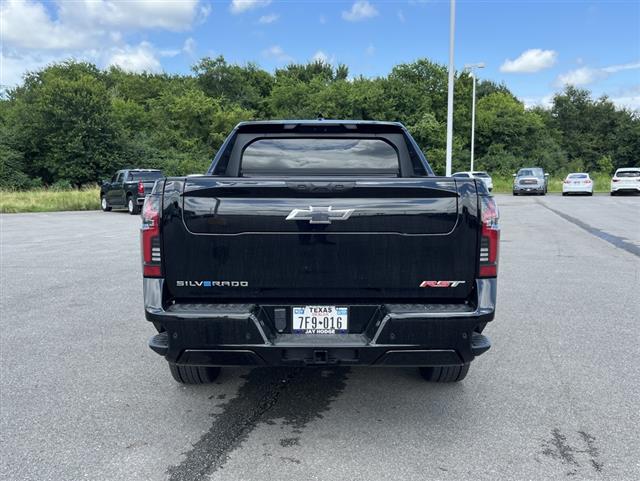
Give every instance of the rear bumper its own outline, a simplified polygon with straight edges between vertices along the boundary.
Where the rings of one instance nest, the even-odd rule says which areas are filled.
[[[581,186],[563,185],[562,193],[592,193],[593,189],[592,185]]]
[[[523,186],[518,185],[513,187],[513,192],[516,193],[543,193],[545,190],[544,186],[530,185],[521,185]]]
[[[640,192],[640,185],[629,184],[621,183],[611,183],[611,192]]]
[[[146,318],[164,330],[149,340],[150,347],[170,362],[185,365],[222,366],[290,366],[336,364],[349,365],[408,366],[445,366],[466,364],[490,348],[490,340],[481,333],[486,323],[493,319],[495,310],[496,279],[480,279],[476,281],[476,302],[474,306],[463,304],[381,304],[362,331],[357,333],[329,335],[314,335],[292,334],[278,331],[262,306],[255,304],[176,304],[164,309],[160,303],[163,281],[159,279],[144,279]]]

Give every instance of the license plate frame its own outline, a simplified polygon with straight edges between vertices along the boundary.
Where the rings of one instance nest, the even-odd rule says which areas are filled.
[[[349,325],[349,310],[347,306],[325,305],[306,305],[302,306],[292,306],[292,332],[296,334],[325,335],[340,334],[344,334],[348,333]]]

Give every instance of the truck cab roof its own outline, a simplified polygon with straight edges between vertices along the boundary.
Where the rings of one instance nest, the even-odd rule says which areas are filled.
[[[244,133],[249,132],[257,132],[261,133],[280,132],[347,132],[351,131],[358,132],[378,133],[389,132],[402,132],[407,130],[402,123],[398,122],[354,120],[345,119],[343,120],[337,119],[293,120],[287,120],[247,121],[241,122],[235,127],[235,131]]]

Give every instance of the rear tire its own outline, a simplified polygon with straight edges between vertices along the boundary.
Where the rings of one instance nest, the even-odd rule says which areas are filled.
[[[615,196],[616,194],[616,192],[612,192],[614,191],[610,192],[610,196]]]
[[[107,212],[111,211],[112,209],[104,195],[102,195],[100,200],[101,204],[101,207],[102,211]]]
[[[513,196],[517,196],[518,195],[514,190],[513,195]]]
[[[220,367],[196,366],[177,365],[173,363],[169,363],[170,372],[175,381],[182,384],[187,384],[194,385],[211,383],[217,378],[220,373]]]
[[[127,209],[130,215],[136,215],[140,213],[140,209],[136,201],[135,202],[132,196],[128,196],[127,199]]]
[[[469,370],[470,364],[468,363],[461,366],[450,366],[428,367],[419,367],[420,373],[424,380],[431,382],[458,382],[463,380],[466,376]]]
[[[568,193],[564,192],[563,191],[562,196],[567,196],[567,194]]]

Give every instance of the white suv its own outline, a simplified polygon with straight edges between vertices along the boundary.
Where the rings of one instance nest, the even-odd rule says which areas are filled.
[[[640,193],[640,167],[633,168],[618,168],[611,181],[611,196],[624,192],[633,192]]]

